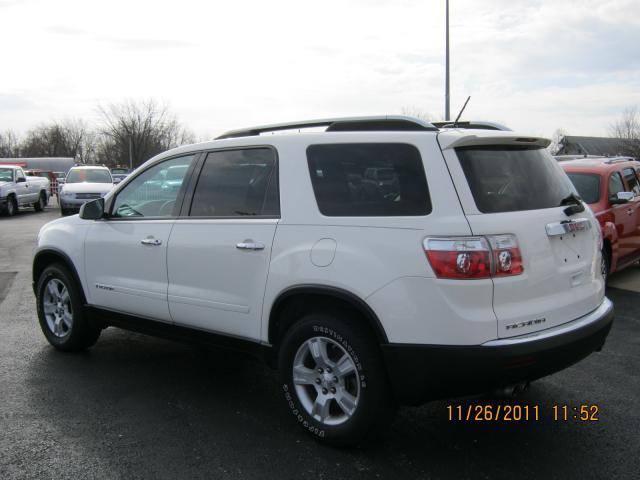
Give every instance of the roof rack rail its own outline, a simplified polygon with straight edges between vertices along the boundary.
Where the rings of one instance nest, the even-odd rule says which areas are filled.
[[[439,129],[430,123],[414,117],[397,115],[390,115],[386,116],[371,116],[351,117],[333,118],[274,124],[247,128],[229,131],[217,137],[216,140],[249,136],[256,136],[262,133],[317,127],[327,127],[325,131],[329,132],[344,131],[436,131]]]
[[[458,121],[454,127],[454,122],[450,121],[443,121],[439,122],[432,122],[433,125],[441,129],[446,128],[474,129],[490,130],[511,131],[511,129],[501,124],[495,122],[483,121]]]
[[[635,160],[635,158],[628,156],[617,156],[608,159],[603,163],[609,164],[620,163],[624,162],[633,161]]]

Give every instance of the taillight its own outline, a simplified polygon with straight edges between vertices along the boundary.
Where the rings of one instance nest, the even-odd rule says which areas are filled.
[[[426,238],[423,242],[425,253],[437,277],[451,279],[477,279],[517,275],[523,272],[522,258],[515,236],[507,234],[482,237],[436,237]]]
[[[510,234],[505,234],[501,235],[488,236],[493,255],[494,273],[495,277],[518,275],[523,272],[523,267],[521,254],[515,236]]]

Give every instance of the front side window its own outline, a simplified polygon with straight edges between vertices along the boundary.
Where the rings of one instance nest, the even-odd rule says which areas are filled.
[[[26,178],[23,171],[21,169],[17,169],[15,174],[16,176],[16,182],[20,181],[21,180],[26,180]]]
[[[84,182],[89,183],[113,183],[112,178],[108,170],[104,169],[71,169],[66,178],[66,183],[80,183]]]
[[[277,187],[277,173],[275,152],[267,147],[213,152],[209,153],[202,168],[194,193],[190,212],[190,216],[211,217],[279,216],[280,212]]]
[[[394,143],[373,143],[371,144],[322,144],[309,146],[307,150],[308,167],[314,192],[320,212],[326,216],[421,216],[431,213],[431,204],[422,160],[417,149],[413,145]]]
[[[630,191],[634,192],[635,196],[640,194],[640,186],[634,169],[630,168],[625,168],[623,172],[624,177],[627,182]]]
[[[610,176],[609,181],[608,187],[609,191],[609,198],[614,197],[620,192],[625,192],[625,187],[620,174],[617,171]]]
[[[176,216],[179,208],[176,203],[186,173],[195,155],[189,155],[165,161],[155,165],[146,170],[131,181],[117,195],[112,208],[112,217],[120,218],[135,217],[167,217]]]

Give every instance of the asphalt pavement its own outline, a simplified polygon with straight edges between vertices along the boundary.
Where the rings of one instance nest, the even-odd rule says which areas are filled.
[[[27,478],[75,479],[196,478],[291,479],[454,478],[565,479],[638,478],[640,467],[640,293],[612,288],[607,293],[616,305],[616,320],[604,350],[562,372],[535,382],[527,392],[513,400],[490,396],[435,402],[419,407],[401,409],[390,431],[382,439],[352,450],[339,450],[320,446],[297,426],[284,404],[273,371],[249,357],[223,351],[211,351],[113,329],[106,330],[95,347],[81,354],[62,354],[48,345],[38,328],[31,282],[31,253],[39,226],[59,216],[58,210],[50,207],[44,214],[25,211],[13,218],[0,217],[0,479]],[[539,408],[539,420],[515,422],[449,421],[447,405],[461,406],[506,403]],[[585,422],[573,419],[572,407],[597,406],[599,421]],[[553,420],[553,406],[569,406],[568,420]]]

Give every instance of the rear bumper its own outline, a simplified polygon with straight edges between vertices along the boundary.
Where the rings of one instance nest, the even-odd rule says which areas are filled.
[[[481,345],[465,346],[395,344],[381,345],[388,371],[397,399],[404,404],[417,404],[439,398],[478,393],[520,382],[534,380],[561,370],[579,361],[602,347],[609,332],[614,318],[613,303],[606,298],[595,311],[575,320],[553,328],[527,335],[490,341]]]

